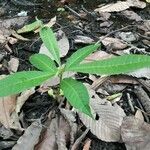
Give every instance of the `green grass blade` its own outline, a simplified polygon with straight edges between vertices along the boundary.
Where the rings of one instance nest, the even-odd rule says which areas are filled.
[[[44,44],[49,51],[50,52],[57,63],[60,64],[60,57],[59,53],[60,51],[58,46],[57,41],[53,32],[50,28],[46,27],[43,27],[40,31],[40,36]]]
[[[30,60],[31,64],[32,64],[37,68],[42,71],[46,71],[55,72],[53,73],[57,72],[57,69],[55,64],[53,60],[46,55],[44,54],[35,54],[31,56],[29,60]]]
[[[134,71],[141,68],[150,67],[150,56],[138,55],[125,55],[121,56],[115,57],[108,59],[99,61],[95,61],[90,63],[81,64],[68,69],[68,71],[73,71],[85,73],[95,74],[106,75],[110,75],[126,73]]]
[[[82,48],[78,50],[73,54],[72,53],[71,57],[67,60],[66,67],[65,66],[66,70],[72,67],[77,65],[78,64],[82,61],[84,60],[84,57],[85,59],[88,55],[97,50],[97,48],[101,45],[97,44],[94,44],[96,45],[90,45]]]
[[[86,114],[91,117],[92,117],[91,112],[89,105],[89,97],[88,92],[85,86],[81,83],[71,78],[66,78],[61,81],[61,88],[63,91],[65,96],[71,105],[80,111]]]
[[[17,33],[18,33],[21,34],[19,33],[24,33],[28,32],[33,31],[39,28],[43,25],[43,22],[40,20],[36,20],[36,21],[28,25],[26,25],[22,28],[17,31]]]
[[[48,79],[54,75],[54,74],[48,72],[34,71],[25,71],[21,72],[18,72],[12,75],[10,75],[7,77],[1,80],[0,81],[0,97],[2,97],[10,95],[16,94],[32,87],[35,86],[39,85],[44,81]]]

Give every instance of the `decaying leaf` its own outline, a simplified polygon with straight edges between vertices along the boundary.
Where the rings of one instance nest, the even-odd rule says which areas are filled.
[[[21,136],[17,142],[17,144],[11,149],[14,150],[22,150],[20,149],[29,150],[34,150],[35,145],[38,143],[39,137],[41,133],[42,129],[42,125],[40,123],[34,122],[25,130],[25,133]]]
[[[19,64],[19,62],[18,58],[11,58],[9,62],[8,63],[8,68],[10,72],[17,72]]]
[[[60,48],[60,57],[64,57],[68,52],[69,48],[69,43],[68,39],[65,34],[62,30],[59,30],[56,34],[57,39],[59,48]],[[46,54],[48,56],[52,59],[54,59],[52,55],[50,54],[48,50],[43,43],[40,48],[40,49],[39,53],[44,54]]]
[[[82,113],[78,113],[81,120],[87,128],[90,128],[91,132],[95,135],[100,139],[108,142],[113,141],[113,142],[118,141],[120,141],[121,135],[120,131],[120,127],[122,123],[123,117],[125,117],[126,116],[122,108],[116,104],[113,107],[111,103],[105,100],[103,100],[97,97],[96,99],[92,98],[91,99],[90,104],[94,112],[94,113],[98,114],[99,118],[98,120],[94,120],[89,117],[86,115]]]
[[[70,135],[71,129],[68,123],[64,117],[60,116],[59,118],[57,117],[51,120],[50,125],[49,123],[48,128],[43,135],[43,137],[41,141],[40,141],[36,147],[36,150],[58,150],[56,149],[63,150],[67,150],[66,144],[70,139]]]
[[[117,12],[125,10],[131,7],[144,8],[146,7],[146,3],[138,0],[128,0],[126,1],[117,1],[116,3],[108,4],[99,8],[98,8],[94,10],[100,13],[103,12]]]
[[[19,97],[17,97],[16,106],[16,108],[15,109],[17,113],[19,113],[21,108],[22,108],[23,105],[29,97],[30,96],[34,93],[35,93],[35,89],[33,87],[32,89],[24,91],[24,93],[23,91]]]
[[[76,40],[73,42],[78,43],[91,44],[95,41],[89,37],[80,35],[77,35],[74,40]]]
[[[142,21],[141,15],[140,17],[137,13],[136,13],[133,11],[126,10],[122,12],[123,15],[129,19],[137,21]]]
[[[139,119],[134,116],[129,116],[124,118],[121,126],[121,134],[123,142],[125,142],[127,149],[132,150],[149,150],[150,146],[150,125],[143,121],[144,120]]]
[[[121,50],[127,47],[127,44],[123,43],[120,39],[117,38],[107,37],[106,38],[102,40],[102,43],[106,46],[111,46],[112,50]],[[104,37],[100,37],[100,39],[102,38]]]

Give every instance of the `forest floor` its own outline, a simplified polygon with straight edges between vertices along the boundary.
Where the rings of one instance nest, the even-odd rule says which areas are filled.
[[[17,95],[0,98],[0,150],[65,150],[150,150],[150,68],[144,68],[137,70],[132,74],[125,74],[109,76],[103,76],[75,73],[67,74],[66,77],[72,77],[84,83],[88,88],[91,98],[91,103],[94,103],[93,110],[96,114],[96,121],[70,107],[64,98],[61,104],[56,102],[52,95],[48,94],[52,90],[58,87],[58,78],[53,78],[51,81],[44,83],[40,86],[27,90]],[[64,63],[68,57],[78,49],[96,42],[100,41],[101,45],[101,49],[99,49],[85,59],[86,61],[101,60],[116,56],[127,54],[135,54],[150,55],[150,4],[148,1],[132,0],[121,1],[117,0],[54,0],[36,0],[32,1],[20,0],[0,0],[0,78],[6,75],[21,71],[33,70],[35,68],[29,63],[29,58],[32,54],[39,53],[43,53],[47,54],[47,50],[42,43],[38,33],[33,32],[21,33],[16,32],[24,26],[35,21],[36,17],[46,23],[50,22],[53,30],[56,34],[61,50],[61,59]]]

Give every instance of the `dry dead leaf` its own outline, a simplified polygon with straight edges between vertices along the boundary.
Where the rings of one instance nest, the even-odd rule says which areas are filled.
[[[113,142],[120,141],[121,135],[120,131],[120,127],[122,123],[123,117],[125,117],[126,116],[122,108],[116,104],[112,106],[113,105],[109,102],[103,99],[103,100],[98,97],[99,96],[94,95],[95,97],[94,99],[92,95],[92,97],[90,100],[90,104],[92,109],[94,113],[98,114],[99,118],[98,120],[94,120],[86,115],[82,113],[78,112],[80,118],[84,125],[91,130],[91,132],[95,135],[100,139],[109,142]],[[93,93],[94,91],[93,92],[89,94],[91,95]]]
[[[35,145],[38,143],[39,139],[42,129],[42,125],[40,123],[34,122],[25,130],[25,133],[18,139],[17,144],[11,149],[14,150],[22,150],[20,149],[27,150],[34,150]]]
[[[21,129],[19,122],[19,120],[17,114],[14,112],[16,104],[16,96],[9,96],[1,98],[0,99],[0,121],[6,128],[10,128]]]
[[[100,37],[100,39],[103,39],[102,42],[106,47],[109,46],[111,46],[112,50],[121,50],[127,47],[127,44],[124,43],[119,39],[118,38],[106,37],[104,40],[103,37]]]
[[[123,119],[123,122],[121,126],[121,133],[123,142],[125,142],[127,149],[132,150],[149,150],[150,146],[150,125],[143,121],[144,120],[139,119],[134,116],[128,116]]]
[[[111,54],[109,54],[104,51],[97,51],[91,54],[85,58],[84,63],[87,62],[95,61],[96,60],[102,60],[107,59],[113,57],[113,55]]]
[[[50,124],[49,124],[48,128],[44,134],[41,142],[37,145],[36,150],[58,150],[56,149],[63,150],[67,150],[67,149],[66,145],[69,140],[70,142],[70,135],[71,129],[68,123],[64,117],[60,116],[59,118],[57,117],[51,120]]]
[[[142,20],[141,16],[140,16],[136,13],[132,11],[126,10],[122,12],[123,15],[129,19],[137,21],[142,21]]]
[[[100,13],[103,12],[119,12],[127,9],[131,7],[144,8],[146,7],[146,3],[138,0],[128,0],[126,1],[118,1],[115,3],[108,4],[99,8],[98,8],[94,10]]]
[[[60,57],[62,57],[66,56],[67,52],[68,54],[69,48],[69,41],[67,37],[63,31],[61,30],[59,30],[56,34],[57,39],[59,48],[60,48]],[[53,56],[49,53],[48,49],[46,48],[44,44],[42,44],[40,48],[40,49],[39,53],[44,54],[45,54],[50,57],[50,58],[54,60]]]
[[[30,96],[35,93],[35,88],[32,88],[32,89],[24,91],[24,93],[23,91],[19,97],[17,97],[17,98],[15,111],[17,112],[15,113],[19,113],[21,108],[22,108],[23,105],[29,97]]]
[[[11,72],[17,72],[19,66],[19,62],[18,58],[11,58],[9,62],[8,63],[8,70]]]
[[[81,43],[86,44],[90,44],[94,42],[94,40],[89,37],[80,35],[77,35],[74,40],[75,43]]]

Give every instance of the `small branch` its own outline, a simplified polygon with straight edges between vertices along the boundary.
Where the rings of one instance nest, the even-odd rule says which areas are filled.
[[[72,150],[77,150],[79,145],[80,145],[81,141],[83,140],[89,131],[89,128],[87,128],[80,137],[76,140],[71,149]]]

